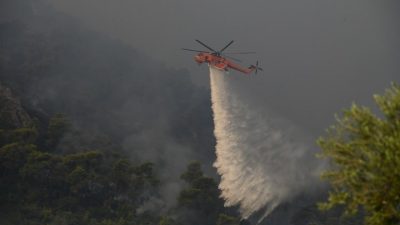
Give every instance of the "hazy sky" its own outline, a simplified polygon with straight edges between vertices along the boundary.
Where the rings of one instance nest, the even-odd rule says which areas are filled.
[[[246,1],[232,0],[204,0],[200,1],[170,0],[48,0],[57,8],[78,18],[89,27],[106,33],[129,44],[169,66],[187,68],[196,78],[196,82],[205,84],[208,80],[208,68],[204,65],[199,68],[192,59],[193,53],[181,51],[181,47],[203,49],[193,39],[199,39],[216,48],[220,48],[231,39],[236,40],[229,50],[257,50],[257,55],[243,57],[246,66],[258,59],[264,69],[263,73],[256,77],[242,77],[237,73],[233,72],[229,74],[243,80],[243,85],[248,87],[248,94],[261,103],[303,127],[317,133],[332,122],[334,113],[349,105],[354,101],[371,105],[371,94],[382,93],[384,89],[390,85],[390,81],[400,81],[400,2],[396,0],[253,0]]]

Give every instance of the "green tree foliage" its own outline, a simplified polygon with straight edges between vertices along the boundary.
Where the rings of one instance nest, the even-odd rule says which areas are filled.
[[[199,162],[195,161],[187,165],[187,170],[180,177],[187,183],[187,187],[182,190],[178,198],[178,204],[180,209],[186,209],[187,211],[183,219],[183,223],[197,225],[236,225],[240,224],[240,220],[229,208],[225,208],[223,200],[219,198],[220,194],[216,181],[213,179],[204,175]]]
[[[36,128],[34,127],[22,127],[24,128],[10,129],[0,129],[0,146],[6,145],[6,144],[15,142],[29,144],[35,144],[36,141],[38,136],[38,132]]]
[[[111,225],[124,225],[131,224],[135,221],[140,221],[134,224],[145,224],[135,213],[135,209],[146,200],[141,194],[146,191],[157,186],[159,181],[154,177],[153,164],[147,163],[135,165],[130,161],[117,155],[111,156],[99,151],[90,151],[73,154],[59,155],[38,150],[34,144],[37,133],[28,129],[17,129],[8,132],[10,137],[15,135],[19,138],[5,138],[10,142],[0,147],[0,224],[42,224]],[[158,221],[158,215],[147,217],[146,221]]]
[[[172,218],[165,216],[161,217],[161,218],[159,222],[159,225],[176,225],[176,223]]]
[[[198,161],[194,161],[187,166],[187,170],[181,175],[181,179],[185,181],[190,184],[192,184],[197,180],[203,177],[204,177],[204,175],[201,169],[201,165]]]
[[[238,225],[240,224],[240,220],[236,217],[229,216],[224,214],[220,214],[218,218],[217,224],[215,225]]]
[[[202,213],[210,218],[217,218],[218,213],[223,207],[223,203],[219,196],[220,193],[217,187],[217,183],[211,178],[204,175],[201,169],[200,163],[196,161],[188,165],[187,171],[182,174],[181,178],[187,182],[189,186],[185,189],[181,191],[180,195],[178,200],[180,205],[189,208],[196,210]],[[213,220],[216,221],[216,219]]]
[[[16,129],[11,132],[10,131],[9,137],[10,141],[15,142],[30,144],[34,144],[38,136],[38,132],[37,132],[36,128],[25,128],[27,127],[23,128]]]
[[[122,153],[96,150],[86,150],[71,154],[55,153],[47,150],[43,151],[36,146],[37,140],[41,135],[35,128],[19,128],[12,130],[1,130],[0,135],[2,142],[0,146],[0,223],[7,225],[21,224],[36,225],[42,224],[91,225],[147,225],[151,224],[168,225],[195,224],[204,225],[236,225],[241,224],[239,219],[231,209],[224,208],[222,199],[218,198],[220,194],[215,180],[204,175],[199,162],[190,163],[181,177],[187,184],[186,188],[182,190],[178,198],[178,207],[162,216],[154,212],[135,213],[150,196],[159,196],[158,189],[160,183],[154,173],[154,165],[149,162],[134,164]],[[61,137],[62,133],[57,131],[64,128],[56,124],[68,124],[64,118],[60,116],[50,122],[46,134],[57,133]],[[67,138],[64,144],[69,145]]]
[[[372,113],[370,109],[353,104],[351,108],[344,111],[342,117],[337,119],[337,123],[328,130],[327,136],[319,139],[318,144],[322,149],[321,156],[329,159],[332,164],[331,169],[323,173],[322,178],[328,180],[332,186],[328,201],[320,204],[320,209],[330,209],[337,205],[344,205],[345,213],[352,215],[357,213],[360,207],[365,215],[365,224],[372,225],[400,224],[400,87],[395,84],[381,96],[375,94],[374,98],[383,116],[378,116]]]
[[[57,144],[59,143],[61,139],[64,135],[71,127],[70,121],[68,120],[64,114],[63,114],[57,113],[59,114],[56,114],[50,119],[48,127],[47,138],[47,147],[51,149],[52,148],[56,148]]]

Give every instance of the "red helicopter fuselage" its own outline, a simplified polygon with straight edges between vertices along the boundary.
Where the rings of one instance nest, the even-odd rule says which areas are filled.
[[[195,41],[202,45],[204,47],[208,49],[208,51],[198,50],[194,49],[182,48],[182,50],[194,52],[198,53],[194,58],[198,64],[207,63],[211,66],[217,69],[221,70],[228,71],[228,69],[232,69],[236,70],[245,74],[249,74],[254,71],[257,75],[257,70],[263,70],[258,65],[258,60],[255,65],[251,65],[247,68],[236,64],[226,58],[232,59],[236,61],[241,61],[230,56],[224,56],[223,53],[234,41],[231,41],[226,45],[218,51],[212,48],[206,44],[196,39]],[[238,52],[234,53],[232,52],[226,54],[251,54],[256,52]]]
[[[217,69],[221,70],[228,71],[228,68],[230,68],[241,72],[246,74],[250,74],[252,72],[256,69],[256,67],[252,65],[251,66],[247,68],[240,66],[221,56],[220,56],[210,53],[205,52],[201,52],[194,57],[195,61],[200,64],[205,63],[207,63]]]

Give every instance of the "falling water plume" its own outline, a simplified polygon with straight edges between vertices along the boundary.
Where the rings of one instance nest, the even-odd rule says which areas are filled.
[[[210,66],[210,74],[212,105],[215,126],[214,133],[217,140],[216,151],[217,158],[214,165],[221,176],[219,187],[226,206],[239,206],[242,217],[246,219],[256,212],[263,210],[259,223],[281,203],[302,192],[311,185],[315,185],[316,176],[313,175],[317,170],[313,151],[309,139],[288,122],[250,102],[245,100],[236,80],[231,76]]]

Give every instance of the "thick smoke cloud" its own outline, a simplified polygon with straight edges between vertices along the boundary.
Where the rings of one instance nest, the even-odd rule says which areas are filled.
[[[30,97],[37,111],[52,101],[50,112],[62,111],[79,118],[94,130],[102,130],[114,135],[127,134],[122,139],[126,150],[136,152],[140,159],[158,161],[164,157],[173,164],[175,155],[179,155],[183,164],[175,165],[163,175],[173,191],[180,185],[176,180],[169,180],[192,154],[209,162],[213,139],[209,137],[210,124],[208,95],[202,90],[192,91],[188,71],[168,69],[172,66],[188,68],[198,84],[208,85],[207,68],[195,66],[191,55],[180,51],[181,47],[197,48],[193,39],[201,39],[217,49],[231,39],[236,41],[230,50],[257,50],[257,55],[243,58],[252,63],[258,58],[265,72],[257,77],[237,77],[228,82],[240,96],[240,101],[250,106],[257,118],[262,111],[271,117],[266,123],[274,125],[285,141],[287,137],[293,138],[294,149],[314,149],[308,136],[318,136],[333,120],[333,114],[354,101],[372,106],[371,97],[372,93],[380,93],[393,81],[400,81],[400,50],[399,1],[351,0],[302,0],[242,1],[220,0],[189,1],[175,0],[159,1],[137,0],[47,0],[51,5],[79,19],[72,24],[62,19],[50,19],[44,15],[49,12],[34,0],[0,0],[0,21],[35,15],[42,18],[42,22],[31,21],[25,34],[26,40],[37,40],[38,45],[31,51],[55,57],[44,58],[34,55],[23,56],[37,59],[37,66],[44,62],[55,65],[43,71],[41,67],[35,68],[34,73],[20,78],[33,85],[26,89],[22,88],[20,92]],[[14,58],[14,67],[0,67],[3,76],[23,76],[28,74],[20,58]],[[29,42],[19,39],[19,31],[11,30],[13,39],[7,40],[15,43],[15,49],[27,48]],[[122,45],[94,32],[82,32],[81,24],[105,33],[114,38],[126,42]],[[150,145],[155,151],[148,152],[135,146]],[[149,56],[131,50],[132,45]],[[304,157],[307,165],[315,159]],[[163,62],[168,66],[152,61],[150,57]],[[290,193],[302,190],[296,188],[285,192]],[[272,140],[278,147],[280,138]],[[192,135],[187,130],[198,130]],[[302,129],[293,128],[294,124]]]
[[[210,73],[213,111],[215,128],[214,132],[217,139],[216,152],[217,158],[214,165],[221,176],[220,188],[227,207],[239,205],[243,218],[247,218],[259,210],[263,210],[259,222],[270,213],[281,203],[286,202],[300,194],[309,193],[321,186],[318,176],[323,164],[315,158],[315,151],[312,140],[303,132],[269,110],[254,104],[254,100],[248,102],[241,87],[241,79],[217,70],[210,67]]]
[[[71,145],[54,151],[68,153],[90,150],[97,146],[109,147],[105,151],[113,151],[117,148],[127,152],[133,160],[139,162],[149,161],[154,163],[157,175],[160,179],[162,208],[166,209],[174,204],[181,188],[180,175],[191,160],[203,161],[209,168],[214,155],[213,149],[214,141],[208,90],[193,85],[188,71],[170,68],[137,51],[130,46],[103,34],[92,31],[70,17],[57,12],[46,4],[35,1],[36,14],[31,7],[31,1],[26,0],[10,1],[6,3],[7,9],[16,13],[10,13],[0,19],[0,80],[18,94],[26,108],[45,123],[54,113],[63,113],[79,128],[87,132],[94,144],[83,137],[76,138],[74,134],[65,136]]]
[[[203,49],[192,40],[199,39],[218,49],[232,39],[236,41],[228,50],[255,50],[258,54],[242,57],[244,64],[249,64],[258,59],[264,69],[263,76],[256,82],[242,82],[244,86],[254,91],[254,96],[279,114],[295,122],[301,127],[310,131],[317,137],[333,120],[333,114],[350,105],[352,101],[373,105],[370,96],[375,93],[380,93],[390,85],[390,81],[400,81],[400,65],[397,61],[400,57],[400,33],[399,18],[400,2],[396,0],[381,1],[369,0],[274,0],[270,1],[256,0],[245,1],[233,0],[220,0],[188,1],[176,0],[158,1],[138,0],[134,1],[120,0],[115,1],[103,0],[50,0],[51,4],[83,20],[87,25],[108,33],[140,49],[148,54],[169,65],[188,68],[196,80],[208,86],[207,67],[198,67],[193,63],[192,54],[180,51],[182,47]]]

